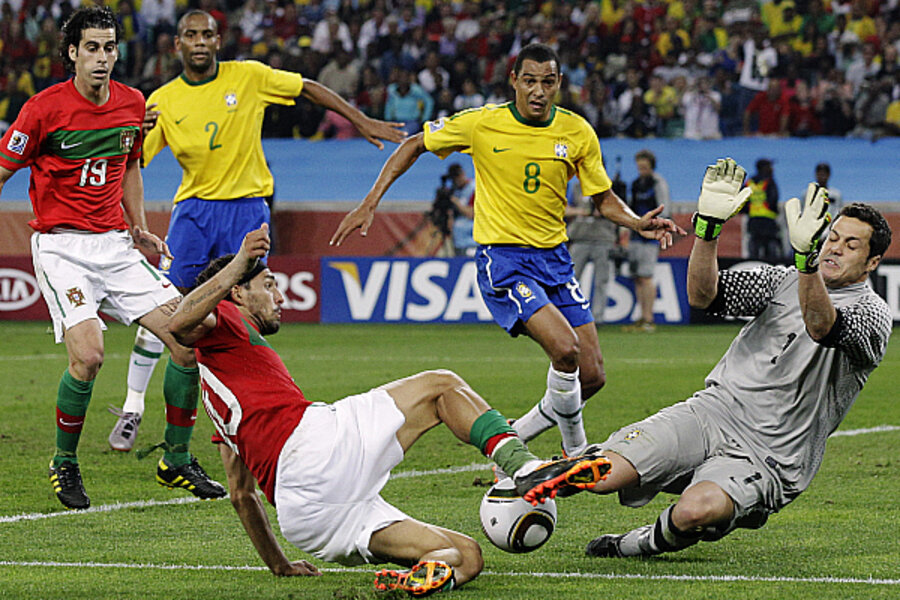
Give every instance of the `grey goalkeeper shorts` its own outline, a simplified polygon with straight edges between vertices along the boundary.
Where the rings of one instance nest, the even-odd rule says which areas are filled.
[[[619,490],[619,502],[625,506],[638,507],[646,504],[661,491],[679,494],[692,485],[704,481],[709,481],[721,487],[734,502],[735,510],[732,521],[717,528],[721,536],[738,527],[749,528],[760,528],[772,512],[778,489],[776,478],[735,440],[727,438],[720,429],[706,424],[687,402],[682,402],[664,409],[642,421],[629,425],[612,434],[602,445],[602,449],[620,454],[633,465],[639,474],[640,482],[637,487]]]

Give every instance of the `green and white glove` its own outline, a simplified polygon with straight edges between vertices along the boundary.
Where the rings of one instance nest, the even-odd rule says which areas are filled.
[[[829,199],[827,189],[815,183],[809,183],[807,190],[802,215],[799,198],[789,199],[785,205],[785,214],[788,227],[791,245],[795,251],[795,264],[798,270],[803,273],[815,273],[818,268],[818,256],[823,233],[831,221],[831,216],[828,212]]]
[[[707,241],[714,240],[720,235],[723,224],[741,210],[752,192],[750,188],[742,188],[746,171],[730,158],[718,159],[716,165],[708,166],[704,177],[698,202],[698,209],[692,220],[696,236]]]

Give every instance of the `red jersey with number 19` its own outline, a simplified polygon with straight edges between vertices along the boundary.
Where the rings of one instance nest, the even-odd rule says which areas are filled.
[[[298,387],[280,358],[254,326],[245,320],[235,305],[226,299],[216,306],[217,325],[210,333],[194,344],[201,375],[201,389],[203,404],[223,441],[239,454],[270,502],[274,505],[274,493],[278,459],[283,445],[299,423],[309,402]]]
[[[82,97],[71,79],[40,92],[26,102],[17,118],[0,141],[0,166],[12,171],[31,166],[30,198],[36,218],[28,224],[37,231],[46,232],[57,226],[87,231],[100,232],[128,228],[121,203],[123,198],[122,180],[127,162],[141,158],[141,126],[145,112],[144,100],[140,91],[110,80],[110,96],[105,104],[99,106]]]

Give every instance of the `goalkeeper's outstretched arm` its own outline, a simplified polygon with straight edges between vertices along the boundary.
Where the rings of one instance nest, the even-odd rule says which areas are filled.
[[[698,209],[693,218],[694,229],[696,237],[689,261],[687,283],[688,299],[692,307],[706,309],[716,297],[718,280],[717,240],[726,221],[739,212],[752,191],[748,188],[741,189],[746,172],[733,159],[718,159],[716,164],[708,167],[704,176],[698,204]]]

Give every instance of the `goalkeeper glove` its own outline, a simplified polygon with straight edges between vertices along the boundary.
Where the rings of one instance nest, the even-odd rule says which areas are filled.
[[[831,220],[831,216],[827,211],[829,203],[827,189],[815,183],[809,183],[801,216],[800,199],[792,197],[785,205],[785,214],[789,232],[791,245],[795,251],[795,265],[801,273],[815,273],[818,268],[818,255],[822,240],[822,234],[828,226]]]
[[[723,223],[740,211],[752,192],[750,188],[741,189],[746,172],[731,158],[717,160],[716,165],[708,166],[703,181],[698,203],[698,210],[694,215],[692,220],[696,236],[705,240],[714,240],[720,235]]]

